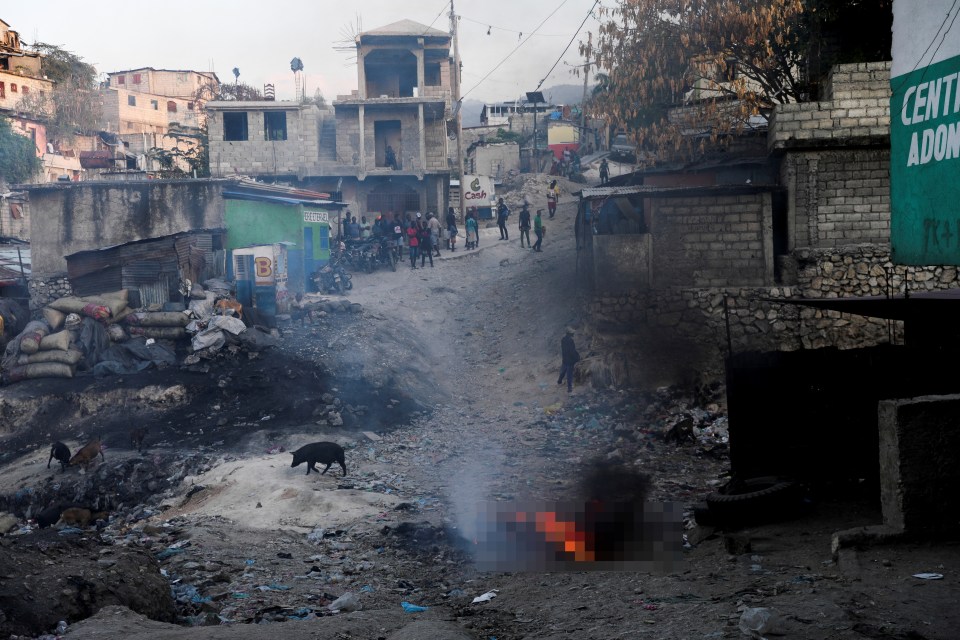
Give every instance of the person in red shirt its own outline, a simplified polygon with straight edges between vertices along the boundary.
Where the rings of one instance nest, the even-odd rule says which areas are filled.
[[[412,269],[417,269],[416,262],[418,256],[419,242],[417,224],[411,224],[406,230],[408,240],[409,256]]]

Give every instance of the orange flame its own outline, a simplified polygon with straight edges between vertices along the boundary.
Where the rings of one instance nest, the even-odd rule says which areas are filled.
[[[557,544],[562,544],[565,552],[572,553],[576,562],[591,562],[595,560],[594,551],[587,549],[585,532],[577,530],[576,523],[571,521],[558,520],[556,512],[536,512],[535,517],[535,528],[538,533],[542,533],[547,541]],[[525,522],[528,516],[524,513],[517,513],[517,522]]]

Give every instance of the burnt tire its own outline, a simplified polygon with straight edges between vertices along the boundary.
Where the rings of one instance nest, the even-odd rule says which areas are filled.
[[[733,482],[723,491],[709,494],[705,500],[710,512],[708,518],[715,521],[717,525],[725,528],[750,525],[796,517],[804,510],[802,489],[798,483],[786,478],[768,476]]]
[[[791,480],[775,477],[759,477],[740,482],[736,492],[730,493],[722,493],[716,492],[707,496],[707,503],[711,506],[715,504],[742,504],[759,500],[766,500],[779,494],[785,495],[797,489],[797,483]]]

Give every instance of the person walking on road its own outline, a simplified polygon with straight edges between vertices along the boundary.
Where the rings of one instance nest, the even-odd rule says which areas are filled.
[[[545,229],[542,222],[542,209],[538,209],[535,217],[534,218],[534,230],[537,240],[533,247],[534,251],[540,252],[543,238],[545,233]]]
[[[431,212],[427,216],[428,220],[427,224],[431,235],[431,251],[436,253],[436,257],[440,257],[439,241],[440,233],[440,224],[435,213]]]
[[[600,163],[599,172],[601,185],[606,184],[609,180],[609,167],[608,162],[605,157]]]
[[[431,268],[433,268],[433,254],[431,230],[425,221],[418,219],[417,223],[417,227],[419,246],[419,250],[421,262],[421,268],[425,267],[426,260],[429,259]]]
[[[524,248],[524,238],[526,238],[526,248],[533,248],[530,238],[529,232],[531,227],[531,217],[528,209],[528,205],[524,204],[519,215],[519,224],[521,248]]]
[[[448,248],[451,252],[455,251],[455,245],[458,232],[456,224],[456,214],[453,207],[448,207],[448,212],[446,216]]]
[[[506,224],[509,215],[509,210],[502,197],[499,200],[497,207],[497,222],[501,236],[500,240],[509,240]]]
[[[547,196],[547,200],[549,215],[550,219],[554,218],[560,191],[557,181],[553,180],[548,187]]]
[[[576,349],[573,338],[574,331],[572,327],[567,327],[564,336],[561,340],[561,351],[562,361],[560,373],[557,383],[559,385],[563,383],[564,378],[566,378],[568,394],[572,393],[574,370],[576,363],[580,360],[580,356]]]
[[[418,233],[418,229],[415,224],[411,224],[406,230],[408,241],[409,256],[412,269],[416,269],[416,262],[418,255],[419,240]]]
[[[467,213],[467,218],[465,222],[466,234],[466,249],[472,249],[477,248],[478,244],[478,224],[474,211]]]

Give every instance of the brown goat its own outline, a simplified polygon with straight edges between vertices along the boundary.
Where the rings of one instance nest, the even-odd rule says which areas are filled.
[[[88,466],[95,460],[98,453],[104,461],[106,459],[103,453],[101,437],[97,437],[91,441],[73,455],[69,462],[71,466],[79,465]]]

